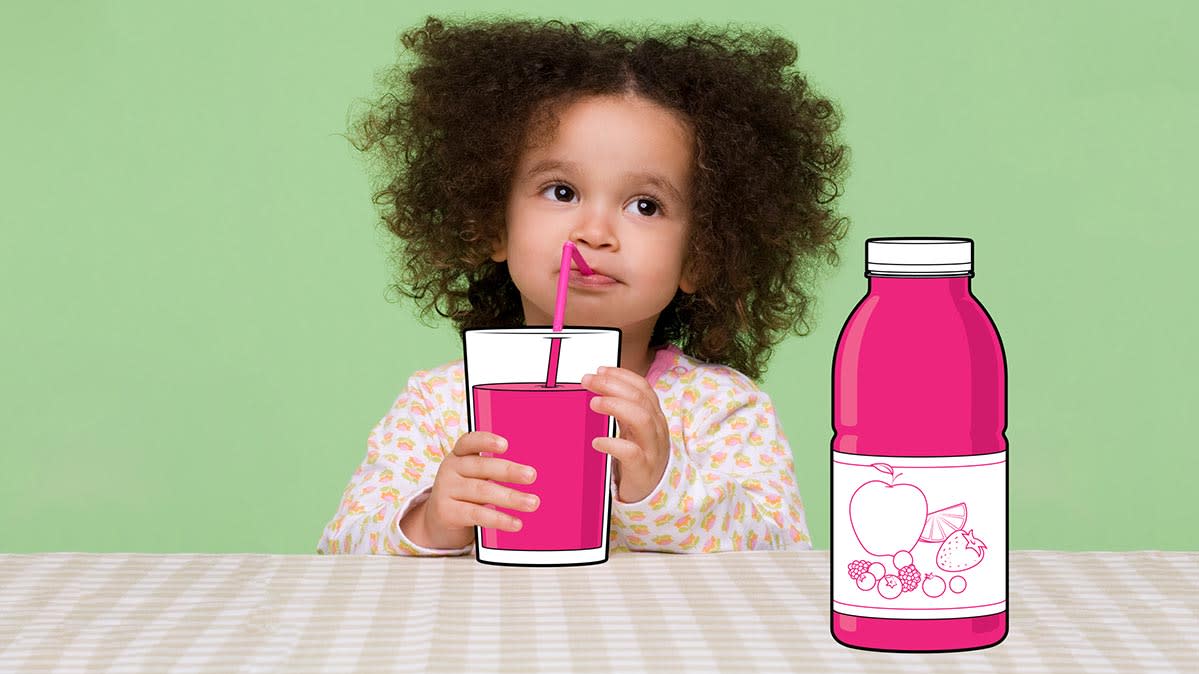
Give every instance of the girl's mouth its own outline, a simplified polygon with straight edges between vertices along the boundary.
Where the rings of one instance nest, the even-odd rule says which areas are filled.
[[[619,281],[598,273],[590,275],[585,275],[580,271],[576,269],[571,269],[569,282],[571,286],[581,288],[600,288],[613,287],[619,285]]]

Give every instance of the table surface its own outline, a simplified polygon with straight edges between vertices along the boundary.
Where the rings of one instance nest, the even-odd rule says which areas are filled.
[[[884,653],[850,649],[833,641],[829,631],[828,551],[695,554],[616,553],[598,566],[537,568],[486,566],[469,557],[438,557],[44,553],[0,555],[0,671],[175,672],[210,671],[268,672],[433,671],[505,672],[638,671],[1034,672],[1038,671],[1199,672],[1199,552],[1088,552],[1014,551],[1010,553],[1010,630],[1005,642],[985,650],[954,653]]]

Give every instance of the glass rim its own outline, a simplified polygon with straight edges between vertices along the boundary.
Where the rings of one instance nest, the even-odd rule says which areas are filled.
[[[558,331],[553,330],[553,326],[548,324],[543,326],[528,326],[517,328],[472,328],[463,330],[463,334],[510,334],[514,335],[529,334],[600,334],[616,332],[620,332],[621,328],[601,326],[567,326]]]

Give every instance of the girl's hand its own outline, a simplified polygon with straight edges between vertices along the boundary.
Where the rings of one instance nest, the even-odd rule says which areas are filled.
[[[532,467],[491,456],[480,456],[480,452],[499,454],[507,450],[506,440],[495,434],[475,430],[461,435],[451,453],[445,456],[439,466],[429,498],[406,514],[400,525],[406,536],[414,542],[425,547],[454,549],[464,547],[474,541],[474,525],[516,532],[521,528],[521,520],[487,506],[492,505],[528,512],[536,510],[539,505],[537,497],[499,484],[495,481],[530,485],[537,477]]]
[[[597,437],[592,444],[595,449],[613,456],[618,465],[616,474],[619,501],[630,503],[640,501],[650,494],[660,481],[668,463],[670,447],[669,428],[657,397],[645,378],[625,368],[600,367],[596,375],[585,375],[581,383],[583,387],[600,395],[591,401],[591,410],[616,417],[621,437],[617,438]]]

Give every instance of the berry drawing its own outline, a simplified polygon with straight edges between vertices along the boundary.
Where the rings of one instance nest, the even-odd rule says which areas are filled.
[[[868,572],[870,564],[864,560],[854,560],[848,566],[848,571],[850,578],[856,581],[862,575]]]
[[[902,584],[899,578],[894,575],[888,575],[878,582],[878,591],[881,596],[887,599],[895,599],[902,593]]]
[[[941,545],[937,553],[936,563],[941,570],[951,572],[967,570],[976,566],[982,561],[985,554],[986,546],[984,542],[973,535],[973,530],[967,531],[957,530],[947,537]]]
[[[917,568],[913,565],[907,565],[899,570],[898,576],[901,582],[903,592],[909,592],[915,590],[920,586],[921,574]]]
[[[949,582],[949,589],[953,592],[959,594],[965,590],[967,584],[965,579],[959,575],[954,575]]]
[[[927,573],[922,584],[922,589],[925,595],[931,598],[937,598],[944,594],[946,587],[945,579],[931,573]]]
[[[923,491],[915,485],[894,482],[902,473],[897,474],[889,464],[877,463],[871,466],[878,471],[891,476],[890,482],[874,480],[863,483],[855,491],[849,500],[849,520],[856,537],[863,550],[877,557],[892,557],[899,551],[910,552],[918,543],[926,524],[928,513],[927,499]]]
[[[876,582],[874,575],[868,572],[863,572],[856,580],[857,587],[863,591],[869,591],[874,589]]]
[[[878,562],[874,562],[869,565],[868,570],[876,579],[882,579],[886,574],[886,570],[884,565]]]

